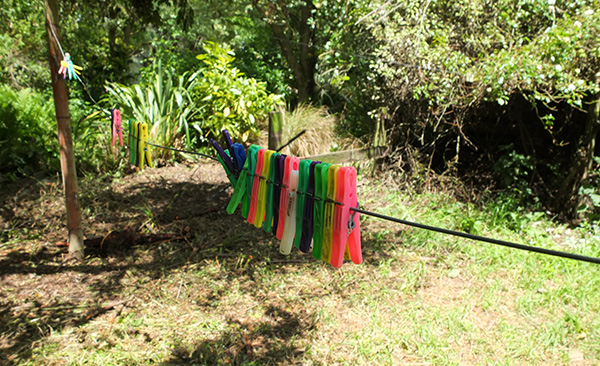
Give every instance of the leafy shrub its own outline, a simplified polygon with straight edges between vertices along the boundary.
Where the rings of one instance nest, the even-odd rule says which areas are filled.
[[[58,142],[53,103],[39,94],[34,93],[31,89],[23,89],[18,92],[3,84],[0,87],[0,152],[0,174],[8,174],[13,176],[17,172],[24,174],[31,174],[41,170],[58,171],[60,162],[59,157]]]
[[[187,146],[191,146],[194,142],[191,137],[189,126],[191,118],[197,113],[196,105],[191,97],[191,93],[196,84],[197,73],[187,73],[177,76],[159,66],[151,82],[128,86],[111,82],[107,84],[108,95],[103,101],[112,106],[117,106],[121,109],[124,122],[130,118],[147,123],[149,127],[149,136],[152,142],[164,146],[171,147],[179,139],[185,137]],[[156,152],[158,158],[166,158],[172,152],[159,148]]]
[[[226,129],[234,136],[239,136],[242,141],[247,141],[251,135],[259,135],[258,122],[266,120],[270,111],[280,103],[281,96],[267,93],[266,84],[255,79],[246,77],[236,68],[232,66],[234,55],[230,49],[208,41],[204,47],[206,53],[197,56],[205,65],[199,70],[200,77],[193,91],[193,97],[198,109],[198,113],[193,124],[195,131],[193,131],[195,141],[202,142],[208,137],[218,135],[222,129]]]

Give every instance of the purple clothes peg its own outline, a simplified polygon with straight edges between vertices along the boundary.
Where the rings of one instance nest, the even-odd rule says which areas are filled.
[[[212,144],[215,148],[223,161],[228,169],[229,170],[229,174],[233,174],[236,170],[231,159],[214,139],[210,139],[210,140]]]
[[[310,253],[310,247],[313,234],[314,203],[315,185],[315,169],[316,165],[322,163],[317,161],[311,161],[309,168],[309,174],[307,190],[306,189],[302,225],[302,233],[299,248],[301,252]]]
[[[232,140],[227,130],[222,130],[222,134],[226,142],[227,148],[230,149],[233,144]]]
[[[281,185],[283,180],[283,176],[285,164],[285,160],[287,156],[282,154],[275,157],[275,169],[273,201],[273,224],[272,233],[276,233],[277,231],[279,220],[280,197],[281,193]]]
[[[222,129],[222,134],[225,140],[227,150],[229,151],[229,156],[231,157],[233,164],[232,163],[234,170],[231,172],[237,177],[239,176],[238,171],[239,171],[238,164],[236,160],[236,158],[232,140],[228,131],[224,129],[223,131]]]

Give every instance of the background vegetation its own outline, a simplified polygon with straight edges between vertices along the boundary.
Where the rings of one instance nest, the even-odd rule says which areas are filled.
[[[270,110],[285,110],[284,136],[290,138],[305,128],[308,132],[287,150],[295,156],[372,144],[388,147],[379,170],[358,163],[361,207],[408,220],[516,242],[600,258],[600,148],[596,144],[600,123],[600,2],[596,0],[293,0],[152,0],[60,1],[61,22],[56,28],[62,46],[83,69],[82,82],[68,81],[69,103],[80,188],[81,215],[85,224],[86,259],[70,263],[66,252],[56,126],[48,66],[42,1],[4,0],[0,15],[0,364],[224,364],[244,365],[275,364],[596,365],[600,359],[599,266],[474,242],[361,216],[364,262],[337,270],[296,252],[289,257],[281,256],[274,238],[225,213],[228,184],[219,165],[156,149],[158,167],[134,175],[126,160],[127,150],[111,147],[109,109],[119,107],[126,122],[131,117],[151,125],[151,141],[165,146],[210,152],[207,140],[227,127],[236,141],[262,141]]]
[[[599,202],[595,139],[598,131],[599,3],[593,0],[443,1],[427,0],[395,1],[304,1],[236,0],[231,2],[180,0],[118,0],[89,4],[69,0],[61,2],[61,44],[84,69],[82,83],[70,82],[71,107],[81,123],[75,134],[76,145],[84,147],[78,157],[82,171],[97,170],[111,161],[114,168],[115,153],[101,144],[106,140],[106,109],[120,105],[128,118],[151,121],[153,139],[162,144],[206,150],[206,140],[224,127],[243,140],[256,139],[270,109],[283,104],[292,113],[299,104],[327,108],[336,119],[337,133],[370,142],[377,131],[387,130],[390,164],[416,178],[432,174],[450,174],[481,188],[492,188],[517,198],[524,206],[547,210],[564,219],[597,218]],[[3,128],[8,131],[2,145],[4,177],[16,177],[15,172],[56,171],[56,152],[49,139],[41,145],[20,143],[54,135],[50,112],[24,110],[25,98],[39,99],[38,106],[50,105],[42,8],[33,3],[10,0],[0,11],[6,21],[0,27],[2,101]]]

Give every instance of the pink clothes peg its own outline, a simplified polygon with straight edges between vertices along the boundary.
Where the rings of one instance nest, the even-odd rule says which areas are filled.
[[[279,240],[282,240],[286,219],[286,214],[288,209],[289,193],[290,177],[293,170],[297,171],[299,168],[300,158],[292,156],[288,156],[285,160],[285,163],[283,177],[280,195],[280,204],[279,211],[278,226],[276,236]]]
[[[115,144],[116,139],[117,135],[118,135],[121,147],[123,146],[122,132],[122,128],[121,113],[119,109],[112,109],[111,112],[111,116],[112,138],[112,146],[116,145]]]
[[[263,167],[265,148],[261,148],[257,155],[256,168],[254,172],[252,189],[249,213],[247,218],[247,222],[254,225],[257,208],[259,188],[260,186],[260,177],[262,173]]]
[[[335,205],[331,258],[330,263],[336,268],[340,268],[343,263],[345,248],[348,246],[351,258],[354,263],[358,264],[362,263],[362,259],[359,214],[350,209],[357,207],[356,178],[357,173],[354,167],[341,167],[338,172],[338,187],[336,197],[336,201],[340,203]]]

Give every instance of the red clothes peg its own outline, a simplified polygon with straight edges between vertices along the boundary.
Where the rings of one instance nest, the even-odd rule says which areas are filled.
[[[260,177],[262,174],[264,158],[265,148],[261,148],[258,152],[257,156],[256,167],[253,178],[252,176],[253,181],[250,205],[249,213],[247,219],[247,223],[254,224],[256,212],[257,210],[258,196],[260,184]]]
[[[276,236],[279,240],[282,240],[286,218],[287,211],[288,207],[289,195],[289,188],[291,171],[294,170],[298,171],[299,167],[300,159],[297,157],[289,156],[285,159],[285,163],[283,177],[280,195],[280,201],[279,214],[278,225],[277,229]]]
[[[343,262],[346,246],[349,246],[350,256],[353,262],[357,264],[362,263],[362,259],[359,214],[350,208],[357,208],[356,177],[357,173],[354,167],[342,167],[338,172],[338,185],[336,201],[340,203],[335,205],[335,210],[333,230],[331,260],[331,265],[336,268],[340,268]]]
[[[118,135],[121,147],[123,146],[122,132],[122,128],[121,113],[119,109],[112,109],[111,112],[111,116],[112,138],[112,146],[116,145],[115,144],[116,139],[117,135]]]

